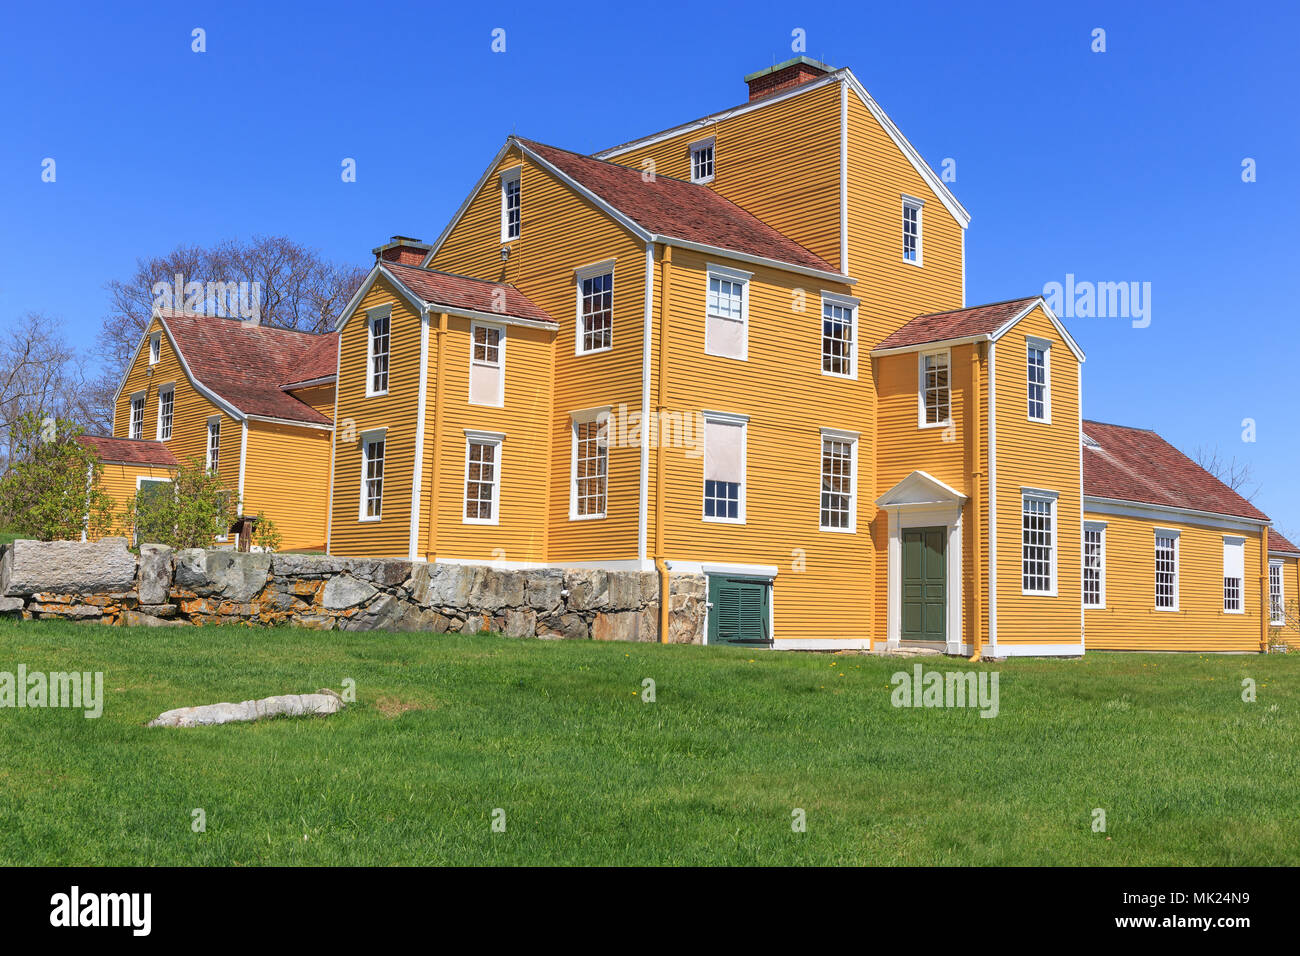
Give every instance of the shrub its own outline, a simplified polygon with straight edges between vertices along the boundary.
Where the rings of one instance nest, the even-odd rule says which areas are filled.
[[[273,552],[280,548],[282,541],[282,537],[273,521],[259,511],[254,520],[252,535],[252,544],[264,551]]]
[[[108,533],[114,525],[115,500],[100,488],[102,465],[94,451],[77,440],[84,432],[79,425],[67,419],[43,417],[30,411],[21,415],[11,427],[11,444],[9,468],[0,480],[0,523],[15,536],[43,540],[79,540],[84,532],[96,538]]]
[[[237,495],[224,486],[218,473],[210,471],[200,457],[193,457],[179,466],[170,487],[160,486],[147,492],[143,488],[128,503],[127,513],[133,516],[137,542],[149,542],[169,545],[176,549],[210,547],[215,535],[227,533],[239,512],[239,501]]]

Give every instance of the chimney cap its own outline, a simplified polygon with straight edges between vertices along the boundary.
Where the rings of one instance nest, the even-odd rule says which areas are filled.
[[[372,253],[378,258],[394,258],[395,256],[384,256],[384,253],[407,249],[426,253],[432,249],[432,245],[423,242],[416,238],[396,235],[391,237],[390,241],[372,249]]]
[[[835,68],[825,63],[806,56],[800,56],[794,57],[765,69],[744,76],[744,82],[749,83],[758,78],[784,70],[797,65],[803,65],[828,73],[834,72]]]

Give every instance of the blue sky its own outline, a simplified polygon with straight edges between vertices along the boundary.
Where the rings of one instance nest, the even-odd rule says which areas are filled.
[[[852,69],[933,167],[956,159],[955,193],[974,216],[966,241],[969,303],[1035,293],[1072,272],[1079,280],[1151,282],[1151,325],[1137,330],[1127,319],[1066,319],[1086,353],[1084,407],[1090,418],[1155,428],[1185,451],[1206,444],[1252,462],[1263,489],[1255,500],[1284,530],[1300,532],[1293,476],[1300,472],[1300,400],[1293,385],[1300,343],[1294,282],[1300,273],[1300,119],[1294,46],[1300,21],[1295,4],[795,4],[362,4],[322,3],[28,4],[7,8],[0,45],[0,323],[34,310],[63,319],[75,340],[90,343],[109,304],[103,283],[132,275],[136,257],[255,233],[288,235],[334,258],[368,265],[370,249],[394,233],[434,238],[510,131],[583,152],[611,145],[744,101],[743,75],[790,56],[791,30],[806,30],[808,55]],[[341,182],[342,158],[357,159],[357,183]],[[1243,184],[1240,165],[1247,156],[1257,162],[1257,182]],[[506,29],[506,53],[491,53],[491,31]],[[207,52],[191,52],[193,28],[206,30]],[[45,157],[56,159],[57,182],[40,181]],[[1256,421],[1257,442],[1241,441],[1245,418]],[[1106,30],[1106,53],[1090,49],[1097,27]]]

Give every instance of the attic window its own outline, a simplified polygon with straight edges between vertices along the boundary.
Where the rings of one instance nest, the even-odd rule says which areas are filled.
[[[690,148],[691,158],[691,181],[695,183],[707,183],[712,181],[714,177],[714,155],[715,137],[711,137],[692,143]]]
[[[501,242],[505,243],[521,237],[521,183],[520,168],[516,167],[501,174]]]
[[[155,333],[150,337],[149,344],[149,365],[152,366],[157,364],[160,360],[160,349],[161,333]]]

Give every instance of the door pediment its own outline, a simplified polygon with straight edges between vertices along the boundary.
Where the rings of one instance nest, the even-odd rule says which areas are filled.
[[[881,508],[920,508],[942,506],[960,506],[967,500],[967,496],[924,471],[916,470],[903,479],[877,499],[876,505]]]

